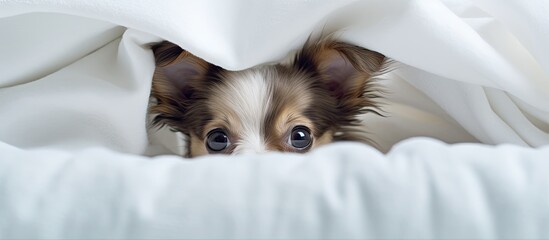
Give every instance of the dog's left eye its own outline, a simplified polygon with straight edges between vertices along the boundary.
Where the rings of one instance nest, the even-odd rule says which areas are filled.
[[[303,126],[297,126],[293,128],[289,138],[288,143],[292,146],[297,149],[302,150],[310,146],[312,142],[312,139],[310,131],[307,127]]]
[[[213,130],[209,132],[206,139],[206,143],[207,147],[210,152],[219,152],[227,148],[227,147],[230,143],[229,139],[225,131],[221,129],[218,128]]]

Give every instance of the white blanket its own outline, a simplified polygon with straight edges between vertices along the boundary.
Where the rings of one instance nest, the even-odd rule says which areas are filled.
[[[374,139],[386,150],[399,140],[414,136],[431,136],[450,142],[512,143],[525,146],[541,146],[549,143],[549,21],[549,2],[542,0],[493,0],[463,1],[411,0],[327,1],[191,1],[123,1],[1,0],[0,5],[0,73],[0,141],[22,148],[49,147],[74,150],[92,146],[101,146],[128,153],[143,154],[147,147],[145,119],[153,61],[146,44],[164,39],[174,42],[212,63],[235,70],[280,60],[299,47],[313,30],[341,31],[341,39],[378,51],[404,64],[384,82],[389,90],[386,108],[389,118],[366,117],[366,124]]]
[[[483,237],[548,237],[549,201],[547,164],[549,133],[549,0],[392,0],[290,1],[222,0],[179,1],[91,0],[0,0],[0,237],[46,237],[61,238],[105,236],[126,237],[306,237]],[[182,151],[177,136],[162,132],[149,135],[146,126],[146,112],[154,63],[148,44],[164,39],[174,42],[210,62],[232,71],[279,61],[301,46],[310,33],[321,29],[339,32],[340,39],[383,53],[401,64],[380,83],[388,89],[384,109],[388,117],[364,116],[364,125],[384,153],[403,139],[416,136],[433,137],[449,143],[476,142],[482,144],[449,146],[428,140],[399,145],[386,155],[366,146],[351,144],[330,146],[307,155],[279,154],[239,158],[209,157],[195,163],[178,161],[178,157],[160,157],[153,161],[139,155]],[[501,143],[514,144],[497,147],[481,145]]]
[[[273,154],[260,156],[220,157],[203,158],[197,161],[183,161],[173,156],[157,157],[153,159],[115,153],[99,149],[91,149],[70,154],[53,150],[36,150],[27,152],[0,144],[0,238],[48,239],[103,238],[128,239],[142,238],[149,239],[316,239],[323,238],[346,239],[384,238],[393,239],[499,239],[549,239],[549,146],[538,150],[508,145],[494,147],[466,144],[449,146],[430,140],[417,139],[399,144],[386,156],[367,146],[356,144],[337,144],[319,149],[307,155],[291,154]],[[42,160],[43,156],[49,156],[48,161]]]

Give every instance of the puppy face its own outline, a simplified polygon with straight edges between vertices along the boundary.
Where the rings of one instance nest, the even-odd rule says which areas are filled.
[[[157,64],[153,79],[152,96],[157,102],[149,110],[154,115],[153,124],[159,126],[166,125],[189,136],[189,156],[195,156],[218,153],[230,154],[257,153],[272,151],[305,152],[315,147],[337,140],[366,140],[348,129],[357,124],[357,115],[369,111],[375,111],[375,100],[379,96],[373,91],[371,77],[380,70],[384,59],[383,55],[358,47],[326,39],[315,41],[309,41],[295,57],[291,63],[256,67],[241,71],[228,71],[206,62],[171,43],[163,42],[153,47]]]

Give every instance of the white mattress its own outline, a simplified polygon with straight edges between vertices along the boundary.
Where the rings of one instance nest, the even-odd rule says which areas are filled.
[[[203,237],[288,238],[365,238],[549,238],[549,148],[549,14],[549,2],[542,0],[475,0],[447,0],[279,1],[130,1],[88,0],[74,1],[52,0],[2,0],[0,4],[0,226],[0,238],[81,238],[104,237],[133,238]],[[382,53],[400,63],[398,68],[379,82],[387,89],[384,108],[387,118],[364,115],[364,126],[378,145],[379,149],[351,143],[335,144],[304,155],[274,153],[265,155],[232,157],[212,156],[190,162],[173,154],[182,152],[180,138],[168,132],[146,132],[146,112],[154,63],[149,44],[164,39],[174,42],[210,62],[230,70],[237,70],[282,60],[301,46],[308,36],[319,29],[338,32],[341,39]]]

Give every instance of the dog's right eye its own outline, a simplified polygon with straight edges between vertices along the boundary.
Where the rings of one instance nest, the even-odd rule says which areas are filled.
[[[206,143],[208,149],[210,153],[213,153],[222,151],[228,147],[230,143],[229,139],[225,131],[221,129],[217,128],[209,132],[207,136]]]

